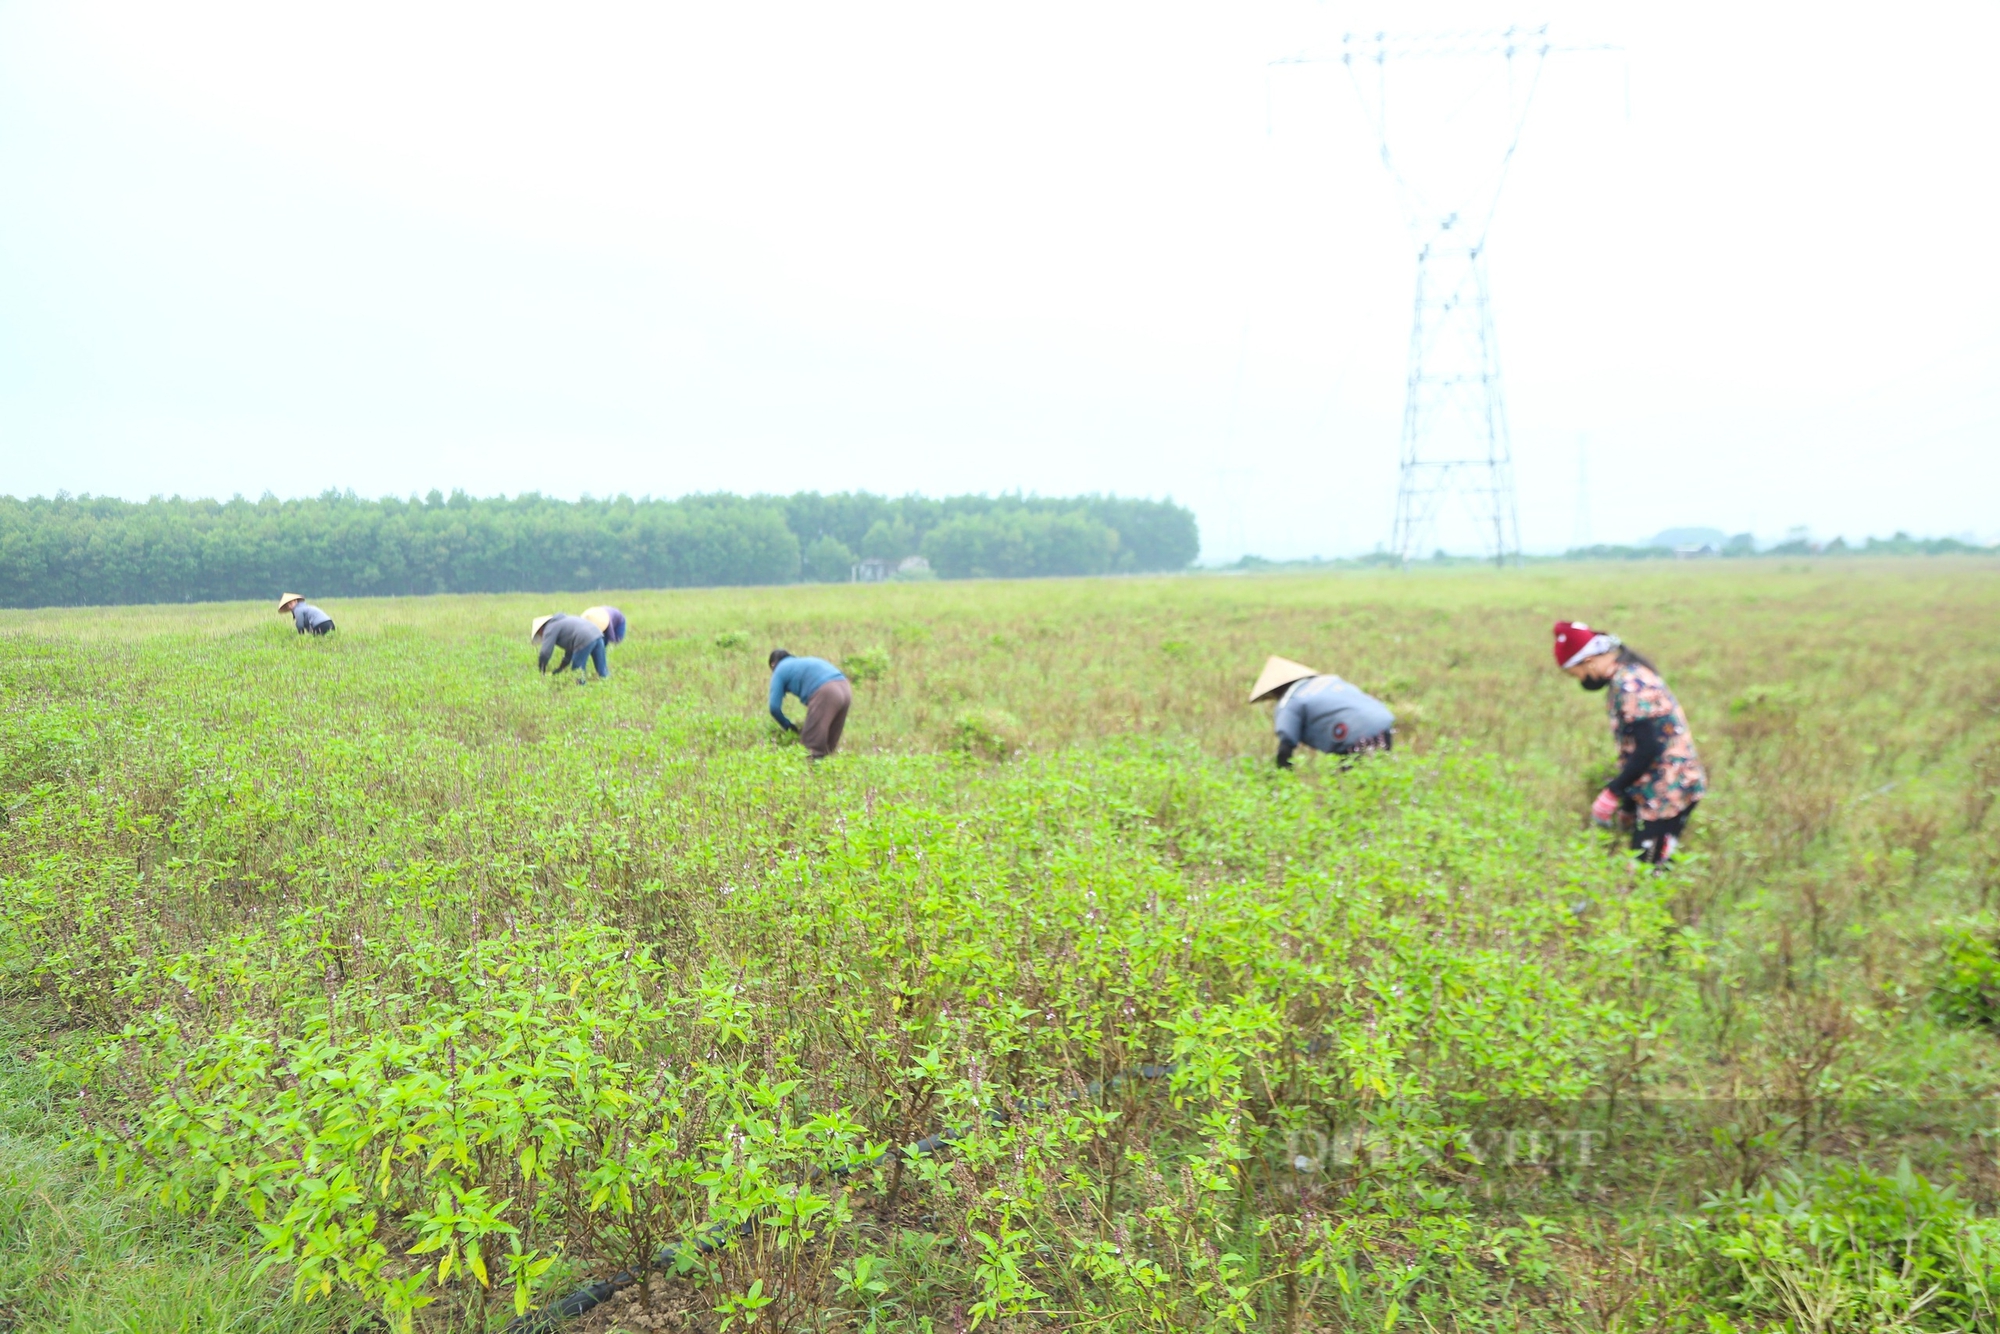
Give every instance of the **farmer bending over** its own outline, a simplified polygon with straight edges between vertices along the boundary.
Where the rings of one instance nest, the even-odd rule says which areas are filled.
[[[587,609],[580,614],[582,618],[597,627],[604,637],[607,646],[615,646],[621,643],[626,634],[627,622],[622,610],[609,606],[595,606]]]
[[[1337,676],[1317,674],[1308,666],[1272,655],[1253,687],[1250,702],[1274,698],[1279,701],[1274,716],[1274,731],[1278,738],[1276,765],[1290,769],[1295,749],[1302,745],[1322,753],[1348,756],[1371,751],[1387,751],[1393,748],[1394,715],[1384,704]]]
[[[322,610],[304,600],[303,595],[287,592],[281,598],[278,608],[280,613],[290,612],[294,621],[296,633],[323,636],[335,630],[333,619]]]
[[[1618,773],[1594,801],[1590,815],[1601,825],[1610,825],[1621,812],[1633,819],[1632,846],[1644,861],[1659,866],[1669,860],[1685,830],[1688,819],[1705,792],[1705,772],[1697,755],[1685,714],[1653,664],[1610,634],[1594,630],[1582,623],[1557,622],[1553,631],[1556,663],[1588,691],[1606,690],[1612,732],[1623,762]]]
[[[550,660],[557,649],[561,649],[563,655],[556,665],[557,673],[574,668],[580,681],[588,679],[586,667],[594,663],[599,678],[608,677],[608,665],[603,633],[592,623],[578,616],[557,615],[536,617],[531,625],[531,641],[540,644],[539,670],[548,673]]]
[[[796,657],[780,647],[771,651],[768,661],[772,671],[768,705],[771,716],[787,731],[797,731],[810,756],[815,760],[826,757],[837,749],[852,700],[851,684],[834,664],[818,657]],[[782,705],[787,693],[797,697],[808,709],[802,729],[785,716]]]

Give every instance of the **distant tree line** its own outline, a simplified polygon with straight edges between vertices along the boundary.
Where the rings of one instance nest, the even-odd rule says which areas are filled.
[[[1727,558],[1776,557],[1814,555],[1900,555],[1994,554],[2000,547],[1988,547],[1956,538],[1917,538],[1899,530],[1890,538],[1869,537],[1859,544],[1850,544],[1840,536],[1822,544],[1798,535],[1760,549],[1749,532],[1735,535],[1713,550],[1704,550],[1699,554]],[[1688,553],[1660,545],[1599,545],[1569,549],[1562,558],[1572,560],[1633,560],[1674,558]]]
[[[95,605],[265,598],[289,589],[323,597],[765,584],[848,579],[856,561],[924,557],[938,577],[1074,575],[1183,570],[1199,552],[1193,513],[1172,502],[1109,497],[960,496],[937,499],[848,493],[564,501],[535,494],[487,499],[433,491],[426,498],[370,500],[335,491],[310,499],[127,501],[102,497],[0,498],[0,606]]]

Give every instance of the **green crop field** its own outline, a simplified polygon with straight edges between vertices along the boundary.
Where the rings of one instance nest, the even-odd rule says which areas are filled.
[[[0,1330],[585,1330],[2000,1330],[1999,1007],[2000,564],[1943,558],[865,586],[339,601],[335,636],[303,639],[265,603],[0,614]],[[1550,663],[1549,623],[1564,616],[1609,626],[1654,657],[1685,705],[1713,780],[1677,866],[1640,874],[1582,816],[1614,764],[1603,708]],[[1266,653],[1337,671],[1390,702],[1400,720],[1395,754],[1274,770],[1268,711],[1242,702]],[[763,713],[771,646],[843,661],[857,684],[844,750],[816,767]],[[528,619],[608,599],[632,618],[607,682],[538,676]],[[558,1327],[564,1296],[620,1272],[643,1279]]]

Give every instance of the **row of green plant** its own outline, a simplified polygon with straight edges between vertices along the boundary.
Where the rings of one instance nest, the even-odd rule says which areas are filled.
[[[1879,584],[1667,584],[1615,625],[1667,662],[1716,779],[1684,862],[1671,877],[1636,876],[1574,816],[1608,763],[1601,711],[1545,666],[1544,598],[1608,621],[1619,591],[1525,583],[1400,582],[1407,604],[1340,581],[1120,584],[1114,593],[930,587],[632,601],[651,633],[627,642],[604,689],[569,690],[523,669],[517,607],[501,601],[386,605],[351,639],[302,642],[254,608],[158,622],[134,611],[59,637],[23,618],[0,674],[0,958],[11,994],[58,1007],[74,1036],[41,1043],[53,1101],[116,1189],[212,1220],[320,1311],[344,1295],[411,1329],[491,1328],[593,1276],[646,1273],[618,1320],[665,1314],[696,1328],[1225,1328],[1990,1329],[1992,1153],[1969,1108],[1991,1091],[1995,739],[2000,723],[1987,583],[1921,588],[1897,573]],[[1396,701],[1407,744],[1353,767],[1272,772],[1260,715],[1223,695],[1234,661],[1267,644],[1338,666]],[[824,637],[830,656],[867,659],[847,753],[811,768],[760,717],[761,645]],[[1878,635],[1920,609],[1963,627],[1950,653],[1910,660]]]
[[[274,811],[250,785],[185,795],[178,836],[120,838],[128,812],[90,811],[92,863],[56,862],[14,883],[9,917],[45,989],[114,1034],[74,1071],[105,1164],[179,1208],[240,1210],[307,1293],[349,1284],[403,1324],[429,1300],[524,1310],[590,1260],[640,1271],[668,1240],[750,1233],[763,1244],[682,1253],[726,1303],[755,1293],[801,1319],[829,1300],[828,1265],[874,1259],[845,1239],[813,1240],[863,1202],[886,1219],[919,1207],[960,1243],[957,1289],[988,1319],[1030,1311],[1153,1327],[1255,1323],[1280,1312],[1324,1261],[1285,1149],[1375,1108],[1436,1106],[1444,1093],[1569,1100],[1611,1080],[1640,1020],[1607,994],[1665,930],[1652,885],[1633,891],[1587,846],[1463,836],[1469,812],[1507,803],[1502,774],[1471,757],[1359,773],[1317,789],[1180,749],[1148,747],[985,773],[945,761],[878,761],[833,775],[798,773],[784,753],[710,754],[599,798],[669,817],[681,836],[651,851],[517,856],[508,869],[457,862],[448,832],[413,846],[405,812],[428,764],[329,827],[368,772],[337,751]],[[1420,1158],[1394,1153],[1313,1187],[1327,1198],[1404,1189]],[[246,819],[289,850],[270,866],[194,866]],[[180,942],[167,914],[199,917],[226,883],[256,925]],[[763,847],[720,849],[685,831],[722,812],[784,828]],[[577,829],[577,813],[530,790],[504,794],[523,826]],[[190,897],[144,909],[146,869],[165,859]],[[943,1129],[955,1134],[948,1158],[876,1157]],[[1397,1133],[1418,1144],[1451,1128],[1435,1110]],[[717,855],[736,863],[719,886],[683,878]],[[359,833],[368,815],[391,822],[382,841]],[[1542,893],[1552,860],[1565,894]]]

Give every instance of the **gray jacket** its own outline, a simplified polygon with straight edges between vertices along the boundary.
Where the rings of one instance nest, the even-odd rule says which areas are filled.
[[[547,672],[552,654],[558,647],[564,651],[563,660],[556,665],[558,671],[568,668],[580,654],[587,653],[595,643],[603,637],[602,632],[592,623],[574,615],[559,615],[543,626],[540,638],[541,647],[538,664],[541,671]]]
[[[323,611],[310,603],[301,601],[295,604],[291,609],[296,631],[300,633],[305,633],[317,626],[331,623],[332,618]]]
[[[1302,744],[1323,753],[1340,754],[1393,728],[1395,717],[1385,705],[1335,675],[1322,675],[1304,678],[1290,687],[1282,698],[1274,718],[1275,735],[1295,746]]]

